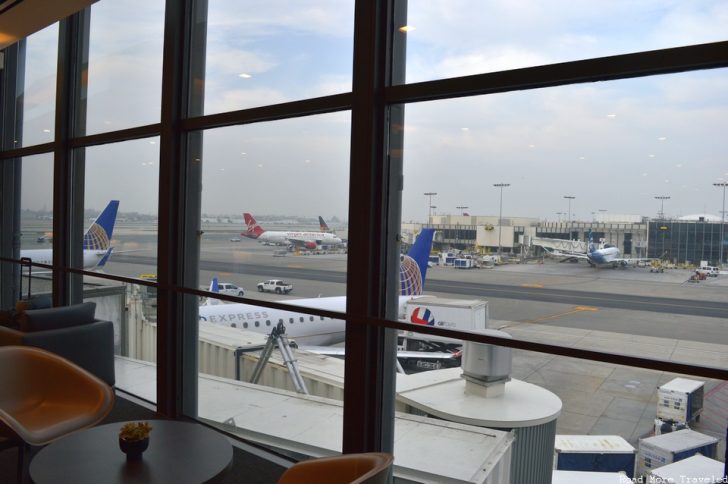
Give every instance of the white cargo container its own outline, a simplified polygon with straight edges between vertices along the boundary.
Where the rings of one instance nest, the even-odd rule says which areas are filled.
[[[464,269],[469,269],[474,267],[472,258],[458,258],[454,260],[454,264],[453,264],[455,268]]]
[[[669,421],[681,423],[688,423],[694,420],[698,420],[703,409],[704,387],[704,382],[685,378],[676,378],[658,388],[658,397],[656,417],[664,421]]]
[[[623,438],[617,435],[556,435],[554,448],[555,456],[554,460],[555,470],[614,472],[624,472],[629,478],[634,477],[636,454],[636,449]]]
[[[610,472],[598,472],[572,471],[554,470],[551,483],[556,484],[633,484],[634,481],[622,473]]]
[[[698,453],[711,458],[715,457],[718,439],[689,429],[685,429],[648,438],[640,439],[637,463],[637,473],[642,476],[655,469],[690,457]]]
[[[647,475],[655,479],[653,481],[667,484],[691,482],[710,484],[727,482],[724,479],[724,463],[698,454],[676,462],[654,469]]]
[[[468,330],[486,329],[488,325],[488,302],[481,299],[453,299],[430,296],[416,296],[406,301],[401,310],[400,319],[414,324],[440,327],[449,329]],[[425,341],[447,346],[460,346],[463,342],[455,339],[406,331],[399,331],[400,347],[409,350],[417,350],[411,344],[418,346],[420,342]]]

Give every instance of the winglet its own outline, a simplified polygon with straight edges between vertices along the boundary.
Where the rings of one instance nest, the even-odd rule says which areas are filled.
[[[216,276],[212,278],[211,283],[209,289],[210,292],[219,293],[219,288],[218,279]]]
[[[415,242],[410,249],[407,255],[401,258],[400,267],[400,295],[420,295],[423,291],[427,272],[429,255],[431,251],[433,237],[435,230],[431,228],[423,228]]]

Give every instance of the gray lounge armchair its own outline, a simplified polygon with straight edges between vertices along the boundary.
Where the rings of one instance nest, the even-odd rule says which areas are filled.
[[[95,319],[95,303],[88,302],[82,304],[44,309],[27,310],[15,318],[16,328],[0,326],[0,346],[15,345],[24,345],[42,348],[65,358],[93,374],[111,386],[115,385],[114,360],[114,330],[112,322]]]

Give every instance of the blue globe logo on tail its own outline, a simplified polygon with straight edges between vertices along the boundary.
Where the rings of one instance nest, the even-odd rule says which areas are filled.
[[[406,296],[421,295],[423,292],[427,269],[428,260],[432,245],[432,241],[435,229],[425,228],[421,232],[412,246],[408,253],[400,258],[400,295]]]
[[[404,255],[400,262],[400,273],[401,295],[420,295],[423,291],[423,280],[419,266],[410,256]]]
[[[113,232],[113,230],[118,210],[119,200],[112,200],[89,228],[84,235],[83,246],[83,250],[109,250]]]

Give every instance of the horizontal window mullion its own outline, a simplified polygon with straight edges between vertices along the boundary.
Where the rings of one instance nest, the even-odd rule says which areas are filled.
[[[115,131],[102,133],[69,139],[70,148],[78,148],[108,144],[159,136],[161,129],[161,123],[153,124]]]
[[[52,153],[55,149],[55,143],[53,142],[46,143],[25,147],[3,151],[0,151],[0,160],[5,159],[19,158],[46,153]]]
[[[182,129],[189,131],[223,127],[267,121],[271,121],[350,110],[352,102],[352,93],[344,93],[329,96],[247,109],[190,118],[181,121]]]
[[[400,85],[387,88],[385,92],[385,101],[390,104],[436,100],[541,88],[581,83],[614,80],[715,68],[728,67],[728,41],[721,42],[575,61],[439,80]]]

